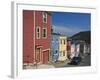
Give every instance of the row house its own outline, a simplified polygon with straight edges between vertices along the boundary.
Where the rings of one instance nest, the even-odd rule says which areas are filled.
[[[67,58],[68,60],[67,55],[67,49],[66,51],[67,47],[66,44],[67,44],[66,40],[67,40],[66,36],[62,35],[58,33],[53,33],[52,36],[52,49],[51,47],[52,53],[52,61],[55,61],[53,62],[58,61],[65,61]]]
[[[52,61],[54,62],[58,61],[59,53],[59,38],[60,34],[58,33],[52,33],[52,42],[51,51]]]
[[[49,61],[50,52],[51,44],[51,12],[43,11],[26,10],[23,10],[23,65],[32,65],[37,63],[38,64],[47,64]]]
[[[67,45],[66,43],[67,48],[66,46],[67,50],[66,48],[67,52],[67,57],[70,59],[71,47],[71,40],[69,39],[67,39]]]
[[[77,40],[73,40],[72,42],[71,40],[71,44],[70,48],[71,46],[70,50],[70,54],[69,52],[70,58],[71,58],[79,56],[83,56],[88,53],[90,53],[90,45],[85,42],[86,41]]]
[[[58,59],[59,61],[63,61],[68,59],[67,56],[67,45],[66,47],[67,41],[66,42],[67,38],[67,37],[63,35],[60,35],[59,38],[59,55]]]
[[[85,42],[84,49],[84,54],[90,54],[91,50],[90,44],[86,43]]]

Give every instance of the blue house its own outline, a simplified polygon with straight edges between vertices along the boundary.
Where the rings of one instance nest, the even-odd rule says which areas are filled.
[[[59,54],[59,35],[61,34],[57,33],[52,33],[52,44],[51,48],[52,52],[51,54],[52,58],[52,61],[55,62],[58,60]]]

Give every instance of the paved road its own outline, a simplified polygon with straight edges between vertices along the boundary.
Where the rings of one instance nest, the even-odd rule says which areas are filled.
[[[90,66],[91,64],[91,59],[90,55],[86,55],[86,56],[79,65],[80,66]]]
[[[85,66],[90,66],[91,64],[91,59],[90,55],[86,55],[82,60],[83,61],[79,63],[81,64],[75,65],[71,65],[67,64],[63,66],[65,67],[72,67]]]
[[[91,59],[90,55],[86,55],[82,58],[82,62],[79,63],[81,64],[75,65],[71,65],[67,64],[69,63],[69,60],[63,61],[65,62],[60,62],[52,63],[44,65],[44,64],[30,67],[27,67],[27,69],[44,69],[48,68],[46,69],[51,68],[55,68],[68,67],[73,67],[86,66],[90,66],[91,64]]]
[[[63,62],[59,63],[61,62],[53,63],[51,64],[57,68],[66,67],[72,67],[85,66],[90,66],[91,62],[91,60],[90,55],[85,55],[83,59],[82,57],[82,62],[79,63],[81,64],[75,65],[70,65],[69,66],[68,61]]]

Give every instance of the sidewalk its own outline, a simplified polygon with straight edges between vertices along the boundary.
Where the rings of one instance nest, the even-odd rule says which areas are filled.
[[[61,62],[62,61],[55,62],[50,63],[57,68],[62,67],[69,63],[69,60],[68,60]]]
[[[52,68],[56,68],[52,65],[48,64],[37,64],[39,65],[30,66],[26,66],[25,70],[26,69],[45,69]]]
[[[36,68],[43,69],[54,68],[56,68],[52,65],[42,64],[40,65]]]

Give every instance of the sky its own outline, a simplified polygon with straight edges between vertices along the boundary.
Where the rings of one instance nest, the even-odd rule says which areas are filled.
[[[91,27],[91,14],[89,13],[78,13],[64,12],[53,12],[52,15],[52,19],[53,31],[59,33],[63,34],[67,36],[71,36],[79,32],[84,31],[90,31]]]

